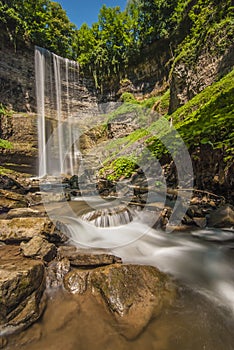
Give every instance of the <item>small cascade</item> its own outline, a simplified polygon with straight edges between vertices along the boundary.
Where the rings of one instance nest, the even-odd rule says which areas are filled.
[[[128,208],[124,206],[118,206],[120,207],[112,208],[105,208],[99,209],[92,211],[90,211],[82,215],[81,214],[81,219],[88,222],[97,227],[115,227],[124,225],[128,224],[133,221],[134,217],[134,212]]]
[[[79,85],[79,66],[77,62],[66,59],[52,53],[45,49],[37,46],[35,50],[36,88],[37,100],[38,122],[39,154],[40,159],[39,170],[39,176],[52,175],[68,174],[72,175],[77,173],[80,154],[78,145],[79,129],[77,126],[77,109],[73,102],[78,95]]]

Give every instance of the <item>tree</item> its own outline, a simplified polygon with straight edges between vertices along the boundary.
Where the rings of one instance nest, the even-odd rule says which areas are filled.
[[[0,0],[0,13],[1,23],[0,27],[3,33],[6,33],[3,39],[13,45],[15,49],[20,46],[31,44],[42,46],[56,53],[65,57],[74,58],[74,53],[75,49],[73,44],[76,33],[76,27],[69,20],[66,13],[58,3],[47,0],[39,0],[35,1],[27,0]]]

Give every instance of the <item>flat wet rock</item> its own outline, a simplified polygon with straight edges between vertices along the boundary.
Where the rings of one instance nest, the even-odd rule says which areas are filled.
[[[28,206],[28,201],[25,195],[14,192],[12,192],[8,190],[0,189],[0,213],[3,212],[9,211],[11,209],[19,208],[23,208]]]
[[[52,221],[45,217],[37,217],[39,218],[31,217],[24,218],[17,218],[0,220],[0,241],[10,243],[18,243],[24,241],[28,241],[35,236],[41,236],[45,237],[52,242],[63,242],[67,240],[67,238],[59,228],[56,227]]]
[[[56,246],[52,243],[47,242],[47,241],[40,236],[34,236],[30,241],[25,243],[21,241],[20,247],[24,256],[26,257],[30,257],[36,259],[41,259],[45,261],[46,262],[48,262],[55,258],[57,251],[57,250]]]
[[[121,263],[122,261],[120,257],[115,256],[111,254],[107,254],[100,251],[94,251],[90,252],[84,249],[77,249],[76,247],[70,246],[63,246],[58,248],[58,256],[61,258],[67,258],[70,262],[72,266],[83,267],[87,267],[108,265],[116,263]]]
[[[15,209],[11,209],[5,216],[6,219],[18,218],[23,217],[42,217],[46,216],[46,213],[39,210],[34,209],[30,208],[17,208]]]

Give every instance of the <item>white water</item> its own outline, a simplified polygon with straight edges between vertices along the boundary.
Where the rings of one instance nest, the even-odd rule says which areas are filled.
[[[67,226],[71,234],[71,243],[88,249],[97,248],[103,248],[112,253],[122,258],[125,263],[144,264],[155,266],[203,294],[207,296],[218,305],[222,305],[228,308],[234,313],[234,274],[233,265],[234,261],[233,252],[234,244],[231,243],[226,245],[220,246],[220,240],[218,244],[196,239],[190,234],[194,232],[178,233],[168,233],[153,229],[144,224],[133,221],[125,225],[123,223],[119,226],[100,228],[85,222],[81,218],[73,219],[70,217],[66,219]],[[210,233],[217,237],[217,242],[222,234],[222,230],[215,230],[209,229]],[[204,235],[204,230],[195,230],[195,234]],[[234,232],[231,237],[234,241]]]

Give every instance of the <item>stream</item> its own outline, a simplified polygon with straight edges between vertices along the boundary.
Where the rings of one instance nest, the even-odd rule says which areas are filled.
[[[105,227],[97,227],[90,222],[83,220],[80,215],[68,216],[69,210],[65,210],[64,203],[50,209],[50,216],[59,217],[67,226],[70,232],[70,244],[86,247],[90,252],[97,247],[121,257],[124,263],[152,265],[169,274],[178,285],[179,289],[177,300],[173,306],[165,310],[156,318],[152,319],[144,331],[135,339],[128,340],[121,334],[121,330],[109,312],[90,295],[72,295],[65,291],[60,289],[48,291],[48,305],[41,319],[27,330],[11,337],[6,349],[39,350],[43,349],[50,350],[75,350],[90,349],[127,350],[131,348],[153,350],[228,350],[234,349],[234,274],[233,265],[234,233],[232,229],[227,230],[215,229],[193,229],[189,231],[168,233],[150,228],[147,224],[133,219],[126,223],[126,218],[120,217],[125,223],[119,222],[119,226]],[[73,211],[86,212],[87,206],[82,200],[69,203]],[[61,207],[66,215],[61,216]],[[144,213],[146,220],[150,217]]]

